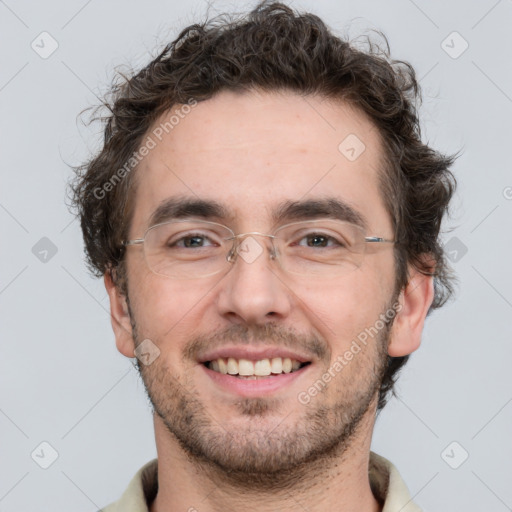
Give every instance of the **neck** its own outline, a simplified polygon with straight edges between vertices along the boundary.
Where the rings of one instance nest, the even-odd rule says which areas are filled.
[[[198,512],[215,512],[244,509],[250,504],[250,509],[255,512],[268,512],[278,510],[285,512],[307,510],[311,512],[334,510],[341,512],[381,512],[382,508],[371,491],[368,474],[369,456],[374,417],[369,416],[361,422],[358,434],[352,438],[349,446],[344,448],[343,454],[338,452],[295,468],[287,474],[273,475],[271,479],[263,478],[259,475],[248,475],[243,480],[205,462],[192,459],[169,432],[159,417],[155,413],[154,420],[158,459],[158,493],[150,508],[150,512]]]

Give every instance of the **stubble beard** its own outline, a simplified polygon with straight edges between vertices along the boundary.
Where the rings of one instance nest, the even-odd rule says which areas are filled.
[[[245,398],[234,403],[233,417],[247,419],[235,423],[215,420],[207,410],[189,375],[175,376],[160,357],[146,367],[137,360],[137,366],[153,408],[171,435],[179,444],[190,460],[219,480],[223,480],[232,485],[266,490],[288,488],[311,478],[313,468],[324,470],[333,463],[340,462],[355,438],[369,420],[373,420],[379,390],[387,363],[387,349],[392,320],[363,349],[331,382],[323,392],[319,393],[306,405],[297,404],[305,411],[296,421],[287,422],[285,415],[278,415],[282,401],[276,398]],[[130,312],[136,346],[145,338],[138,333],[134,316]],[[335,400],[329,390],[329,386],[338,386]],[[331,362],[329,349],[325,372]],[[242,327],[237,326],[237,335],[239,340]],[[272,332],[272,326],[267,325],[265,330]]]

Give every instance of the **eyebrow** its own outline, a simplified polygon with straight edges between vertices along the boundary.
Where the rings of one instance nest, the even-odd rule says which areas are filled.
[[[302,201],[286,201],[280,204],[274,212],[272,216],[273,220],[276,224],[284,222],[306,220],[320,218],[329,218],[349,222],[358,226],[366,230],[368,229],[368,222],[365,216],[348,203],[341,199],[334,197],[321,198]]]
[[[288,200],[281,203],[271,212],[272,221],[277,225],[288,222],[321,218],[328,218],[345,221],[357,225],[367,231],[368,227],[368,222],[365,216],[348,203],[336,197],[325,197],[301,201]],[[222,204],[214,200],[182,196],[169,198],[161,202],[151,215],[148,226],[153,226],[164,222],[191,217],[223,222],[234,221],[235,215]]]
[[[212,200],[199,199],[188,197],[171,197],[161,202],[152,214],[149,220],[149,226],[177,219],[192,217],[199,217],[204,219],[227,220],[232,220],[233,216],[229,212],[222,204]]]

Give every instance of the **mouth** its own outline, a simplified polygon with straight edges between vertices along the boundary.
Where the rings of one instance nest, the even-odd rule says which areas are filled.
[[[309,361],[304,362],[288,357],[281,357],[265,358],[257,360],[253,360],[242,358],[226,357],[220,357],[202,363],[205,367],[214,372],[224,375],[228,375],[245,380],[257,380],[275,377],[285,374],[290,374],[296,372],[309,365]]]
[[[291,386],[305,386],[305,376],[313,366],[311,361],[301,361],[292,357],[280,357],[275,355],[271,357],[264,357],[260,355],[250,359],[246,357],[229,357],[225,354],[222,356],[211,357],[199,364],[208,380],[208,387],[212,385],[219,390],[238,397],[251,398],[273,396],[278,393],[285,393],[287,389],[292,390]]]

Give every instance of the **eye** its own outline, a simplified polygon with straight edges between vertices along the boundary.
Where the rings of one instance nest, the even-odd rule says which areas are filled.
[[[180,235],[179,238],[174,237],[167,242],[167,247],[188,248],[194,248],[209,247],[218,245],[213,239],[203,233],[189,233],[185,235]]]
[[[346,247],[342,240],[340,240],[330,235],[320,232],[315,232],[303,235],[299,235],[300,237],[296,245],[317,248],[335,247],[339,248],[342,247]],[[304,241],[306,243],[300,243]]]

